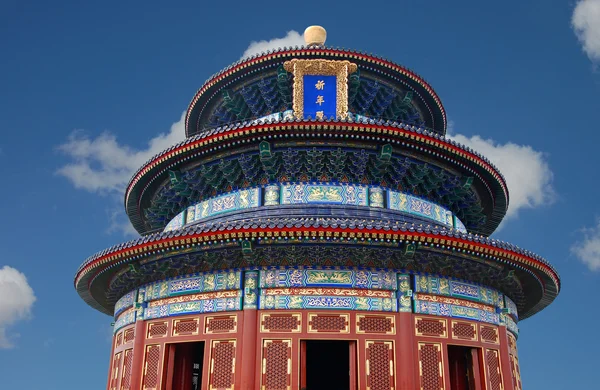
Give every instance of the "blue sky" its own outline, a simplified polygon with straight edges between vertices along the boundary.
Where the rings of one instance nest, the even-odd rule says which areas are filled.
[[[526,389],[596,388],[600,343],[595,334],[600,315],[597,309],[600,263],[598,116],[600,109],[600,0],[569,1],[543,0],[490,2],[472,1],[451,2],[442,0],[346,2],[344,6],[314,2],[180,2],[168,8],[161,2],[44,2],[4,0],[0,3],[0,175],[3,179],[0,194],[0,249],[0,387],[38,389],[100,389],[106,387],[112,319],[86,306],[73,289],[73,275],[84,258],[111,245],[133,237],[122,208],[122,190],[133,171],[151,155],[183,138],[181,116],[198,87],[210,76],[241,57],[254,41],[281,39],[275,43],[299,42],[299,35],[307,25],[320,24],[328,29],[327,44],[372,52],[413,69],[432,84],[445,105],[455,138],[491,158],[506,176],[512,196],[508,219],[494,236],[540,254],[554,264],[562,276],[563,290],[555,302],[542,312],[520,324],[519,352],[523,379]]]

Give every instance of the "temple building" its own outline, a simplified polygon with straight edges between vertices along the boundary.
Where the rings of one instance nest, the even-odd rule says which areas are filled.
[[[77,271],[74,284],[81,298],[95,309],[115,317],[107,389],[182,390],[214,389],[309,390],[327,389],[522,390],[517,349],[518,323],[548,306],[560,291],[560,279],[555,269],[541,257],[514,245],[489,238],[505,216],[510,199],[504,176],[484,156],[445,137],[447,120],[442,102],[432,87],[412,70],[368,53],[325,46],[326,31],[313,25],[305,31],[306,46],[269,51],[236,62],[209,78],[193,97],[185,117],[186,139],[153,157],[135,173],[126,189],[124,204],[127,215],[141,237],[104,250],[88,258]]]

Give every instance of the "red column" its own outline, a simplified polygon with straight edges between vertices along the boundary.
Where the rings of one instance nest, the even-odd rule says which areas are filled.
[[[145,351],[145,322],[142,320],[137,320],[135,324],[134,337],[133,355],[132,366],[131,385],[131,389],[136,390],[141,388],[143,372],[143,363]]]
[[[350,372],[350,390],[358,390],[357,377],[357,345],[356,341],[349,341],[349,356],[350,360],[349,364]],[[303,363],[306,364],[306,362]]]
[[[498,326],[499,333],[500,345],[500,359],[502,378],[503,376],[504,388],[506,390],[514,390],[511,368],[509,353],[508,348],[508,343],[507,330],[505,326]]]
[[[255,386],[256,356],[256,349],[258,348],[256,344],[257,328],[257,309],[244,309],[242,312],[243,323],[242,324],[242,353],[242,361],[235,366],[240,367],[241,375],[240,390],[253,390],[257,387]]]
[[[300,389],[302,389],[306,388],[307,384],[306,377],[306,340],[301,340],[300,343]],[[351,367],[351,373],[352,371],[352,365]]]
[[[167,352],[167,365],[165,377],[165,382],[167,387],[173,383],[174,381],[175,362],[176,350],[177,344],[166,344]]]
[[[484,380],[485,376],[484,371],[484,366],[482,362],[482,353],[483,353],[481,348],[471,348],[471,359],[473,367],[472,366],[473,371],[473,375],[475,390],[481,390],[486,388],[485,382]]]
[[[112,377],[113,360],[114,356],[116,341],[116,333],[113,333],[112,343],[111,354],[110,352],[108,379],[107,386],[107,390],[110,390],[111,381]]]
[[[397,337],[397,349],[398,353],[396,375],[397,389],[413,389],[417,388],[415,368],[415,359],[418,359],[415,355],[414,329],[413,314],[409,312],[402,312],[398,314]]]

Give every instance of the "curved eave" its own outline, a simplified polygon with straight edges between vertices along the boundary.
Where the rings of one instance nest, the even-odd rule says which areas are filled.
[[[446,130],[447,122],[445,110],[440,99],[433,89],[423,78],[407,68],[376,56],[345,49],[323,48],[282,48],[271,52],[263,53],[238,61],[209,78],[197,92],[191,101],[186,114],[186,136],[195,135],[200,129],[200,121],[206,108],[210,105],[211,101],[224,86],[230,86],[245,75],[262,71],[269,67],[277,65],[291,58],[323,58],[333,60],[347,60],[352,61],[369,70],[393,78],[401,76],[419,96],[430,112],[432,120],[432,128],[444,134]]]
[[[426,130],[405,125],[372,120],[365,123],[356,123],[349,121],[286,120],[257,124],[250,121],[213,129],[185,140],[156,156],[142,167],[132,178],[125,193],[125,209],[135,229],[141,234],[147,234],[151,232],[144,222],[141,206],[143,197],[152,196],[155,190],[148,193],[150,186],[168,180],[168,171],[193,160],[252,139],[258,141],[287,135],[312,137],[321,140],[330,138],[334,133],[344,135],[356,139],[368,139],[381,143],[390,143],[396,146],[411,148],[443,163],[452,163],[456,168],[474,175],[478,178],[480,187],[479,194],[485,194],[483,207],[491,211],[483,227],[474,233],[489,235],[495,230],[502,220],[508,207],[508,190],[503,176],[489,161],[469,148]]]
[[[527,302],[527,309],[520,314],[521,319],[527,318],[541,310],[552,302],[560,291],[560,278],[555,269],[541,257],[507,243],[469,234],[463,234],[456,231],[435,228],[422,230],[407,226],[390,225],[382,228],[366,227],[340,227],[324,226],[317,220],[307,221],[303,226],[269,226],[253,228],[242,228],[229,226],[225,223],[218,225],[193,225],[177,231],[155,234],[130,241],[103,251],[87,259],[77,271],[74,284],[79,294],[86,303],[104,313],[111,314],[112,306],[98,300],[104,296],[106,286],[94,284],[94,280],[101,274],[107,272],[116,272],[123,267],[147,257],[156,255],[169,256],[183,250],[199,250],[222,245],[228,240],[251,240],[276,230],[288,237],[300,238],[309,240],[313,237],[324,237],[329,233],[339,233],[339,240],[344,240],[343,235],[357,234],[366,235],[376,242],[390,240],[396,244],[411,242],[424,247],[438,248],[455,252],[459,255],[480,257],[488,261],[492,261],[520,272],[526,272],[534,276],[539,285],[533,287],[537,302]]]

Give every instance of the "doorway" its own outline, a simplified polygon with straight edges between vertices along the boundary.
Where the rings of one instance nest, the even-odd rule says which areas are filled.
[[[464,346],[460,346],[448,345],[448,361],[450,373],[450,390],[481,390],[485,388],[482,384],[483,375],[482,374],[482,365],[481,352],[480,348],[476,348]]]
[[[300,386],[301,390],[356,390],[356,342],[344,340],[303,340],[301,343],[301,382]]]
[[[165,383],[162,388],[166,390],[200,390],[202,385],[202,379],[205,343],[203,342],[197,342],[169,344],[167,350]]]

